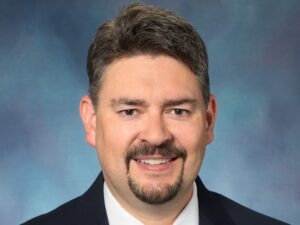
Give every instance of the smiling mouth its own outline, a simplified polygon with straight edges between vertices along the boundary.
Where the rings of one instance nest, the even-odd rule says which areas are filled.
[[[134,160],[139,163],[149,165],[161,165],[169,163],[177,159],[179,157],[176,157],[172,158],[161,158],[155,159],[153,158],[135,159]]]
[[[160,146],[155,146],[147,144],[141,144],[134,146],[128,150],[125,159],[125,164],[129,173],[131,161],[135,163],[133,165],[139,166],[137,168],[147,171],[151,171],[160,172],[169,170],[175,167],[180,160],[185,161],[187,154],[185,149],[177,147],[171,143],[166,143]]]

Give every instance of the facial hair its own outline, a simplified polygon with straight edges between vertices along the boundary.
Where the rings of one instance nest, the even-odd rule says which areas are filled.
[[[151,204],[162,204],[167,202],[171,200],[176,196],[180,189],[183,181],[184,167],[184,163],[186,159],[187,155],[186,150],[182,148],[178,148],[171,143],[166,143],[159,146],[155,146],[147,144],[140,144],[129,149],[126,156],[125,161],[126,166],[127,170],[127,181],[130,188],[132,192],[137,198],[146,203]],[[153,155],[159,155],[170,158],[182,158],[183,162],[180,172],[176,179],[176,181],[172,184],[149,185],[145,185],[141,184],[130,175],[130,162],[140,157],[146,156],[150,156]]]

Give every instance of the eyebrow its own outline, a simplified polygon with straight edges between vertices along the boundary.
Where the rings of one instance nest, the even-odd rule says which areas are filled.
[[[181,99],[169,99],[164,101],[162,105],[164,107],[170,107],[177,106],[185,104],[189,104],[190,105],[195,106],[196,102],[197,102],[196,99],[190,98],[183,98]]]
[[[145,101],[141,99],[137,99],[125,98],[121,98],[117,99],[112,99],[111,102],[111,107],[116,107],[118,105],[122,105],[139,106],[145,106],[147,105]]]

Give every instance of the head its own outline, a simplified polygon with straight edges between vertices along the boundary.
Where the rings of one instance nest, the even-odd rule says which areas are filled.
[[[200,37],[191,25],[173,13],[168,11],[138,4],[132,4],[122,10],[118,17],[103,24],[97,32],[88,54],[89,96],[85,96],[81,102],[80,110],[86,133],[87,142],[96,148],[106,183],[116,198],[125,206],[145,204],[154,205],[168,203],[174,201],[182,201],[184,205],[192,193],[193,182],[199,171],[203,159],[206,146],[213,140],[213,132],[216,110],[215,100],[209,91],[207,56],[204,44]]]
[[[89,49],[87,64],[87,68],[89,79],[89,94],[96,109],[97,108],[99,91],[101,89],[103,77],[106,67],[116,60],[125,57],[144,54],[156,56],[159,55],[166,55],[176,59],[186,65],[197,77],[201,88],[205,103],[208,104],[210,93],[209,87],[208,64],[208,59],[206,49],[204,43],[195,29],[187,22],[173,13],[172,12],[135,3],[128,6],[121,10],[120,15],[114,19],[106,22],[98,29],[94,40]]]

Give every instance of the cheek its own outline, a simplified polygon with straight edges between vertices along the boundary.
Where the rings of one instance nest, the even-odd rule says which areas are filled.
[[[178,144],[186,149],[187,153],[186,168],[187,166],[189,170],[191,169],[195,171],[199,169],[201,165],[205,151],[206,143],[206,139],[205,128],[202,124],[202,123],[198,121],[198,123],[196,122],[189,126],[181,127],[178,129],[176,129],[175,139]]]
[[[186,146],[187,154],[187,158],[184,167],[185,167],[185,171],[189,171],[186,174],[185,179],[193,181],[197,177],[201,167],[203,160],[206,146],[205,141],[204,135],[198,135],[198,138],[194,137],[195,138],[190,138],[189,141]]]
[[[128,126],[122,126],[122,124],[111,117],[107,118],[104,118],[97,123],[96,142],[96,146],[101,165],[108,167],[121,169],[125,168],[124,160],[128,149],[131,145],[134,135],[134,131]]]
[[[175,126],[172,126],[172,132],[175,138],[179,143],[177,144],[179,144],[186,148],[187,151],[196,152],[198,152],[194,149],[202,149],[204,145],[205,147],[206,141],[206,134],[205,125],[202,119],[201,118],[197,118],[197,119],[190,121],[188,122],[190,123],[175,124]]]
[[[203,135],[199,135],[197,139],[196,136],[194,138],[190,138],[188,143],[187,144],[186,148],[188,156],[188,159],[191,164],[196,167],[199,167],[202,162],[205,151],[206,146],[205,141],[205,136]]]

